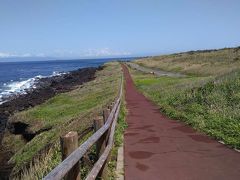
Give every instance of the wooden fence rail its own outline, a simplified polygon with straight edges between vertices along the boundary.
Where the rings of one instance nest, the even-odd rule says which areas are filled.
[[[113,141],[114,137],[115,128],[117,120],[117,116],[116,115],[112,124],[111,131],[108,142],[108,144],[103,153],[96,163],[95,164],[91,171],[88,175],[86,179],[87,180],[92,180],[96,179],[97,176],[99,172],[103,166],[106,161],[108,157],[110,152],[113,145]],[[118,114],[120,109],[120,105],[117,110],[117,113],[115,114]]]
[[[105,164],[110,152],[113,145],[114,135],[115,128],[120,109],[121,100],[123,84],[123,78],[122,78],[117,100],[115,101],[114,105],[111,105],[111,111],[107,118],[105,117],[106,119],[104,125],[99,129],[86,141],[79,147],[74,151],[55,168],[43,179],[46,180],[58,180],[64,178],[74,167],[93,145],[99,141],[103,137],[106,139],[103,141],[107,143],[105,148],[99,156],[100,156],[91,171],[87,176],[87,180],[91,180],[95,179]]]

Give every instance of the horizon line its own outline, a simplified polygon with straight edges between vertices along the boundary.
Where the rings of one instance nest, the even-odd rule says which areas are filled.
[[[133,55],[129,56],[125,55],[121,56],[115,56],[111,57],[107,56],[97,57],[53,57],[49,56],[41,57],[37,56],[21,57],[0,57],[0,62],[23,62],[28,61],[26,62],[37,61],[41,61],[42,58],[42,61],[50,61],[69,60],[87,60],[106,59],[115,59],[140,58],[152,57],[168,55],[175,54],[187,53],[189,52],[214,51],[228,49],[240,48],[240,45],[236,45],[238,46],[229,47],[204,49],[203,48],[201,49],[190,50],[180,51],[182,50],[166,53],[151,53],[143,55]],[[34,58],[36,60],[25,60],[28,59],[32,59]],[[21,59],[23,59],[23,61],[17,61]],[[3,61],[5,60],[11,60],[9,61]]]

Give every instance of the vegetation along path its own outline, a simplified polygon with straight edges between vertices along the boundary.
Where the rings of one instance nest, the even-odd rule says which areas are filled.
[[[186,75],[182,74],[176,72],[172,73],[174,72],[169,72],[157,69],[150,68],[142,66],[138,64],[130,62],[128,62],[127,65],[134,69],[138,70],[142,72],[149,73],[153,73],[158,76],[162,76],[177,77],[186,77],[184,76]]]
[[[132,79],[126,66],[123,64],[123,68],[126,81],[126,100],[128,112],[127,118],[128,127],[124,136],[125,180],[155,179],[172,180],[178,179],[180,180],[217,179],[219,180],[224,179],[239,179],[240,175],[240,154],[237,152],[198,132],[181,122],[172,120],[161,114],[158,107],[144,97],[135,87]]]

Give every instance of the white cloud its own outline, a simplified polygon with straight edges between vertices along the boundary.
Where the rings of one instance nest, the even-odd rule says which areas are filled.
[[[11,54],[3,52],[0,52],[0,58],[12,57],[11,56]]]
[[[68,57],[79,56],[79,54],[74,52],[75,51],[63,49],[56,49],[52,51],[53,52],[48,54],[52,54],[49,56],[58,57]]]
[[[111,56],[123,56],[130,55],[131,53],[123,51],[116,51],[112,50],[109,48],[102,48],[100,49],[89,49],[84,52],[83,51],[83,56],[90,57],[96,57]]]
[[[33,56],[29,53],[24,53],[26,54],[22,54],[19,56],[24,57],[29,57]]]
[[[109,48],[101,48],[97,49],[89,49],[80,51],[76,51],[63,49],[56,49],[51,52],[45,53],[39,53],[35,54],[29,53],[18,53],[0,52],[0,58],[23,57],[47,57],[72,58],[97,57],[107,57],[122,56],[126,56],[131,55],[131,53],[124,51],[116,51]]]
[[[64,58],[62,57],[79,58],[84,58],[89,57],[87,58],[94,57],[105,57],[122,56],[126,56],[131,54],[131,53],[123,51],[116,51],[112,50],[109,48],[103,48],[95,49],[91,48],[91,49],[75,51],[71,50],[61,49],[57,49],[53,50],[50,56],[55,57],[59,57]]]
[[[0,58],[14,58],[21,57],[19,58],[24,57],[45,57],[45,54],[43,53],[36,54],[26,53],[21,53],[23,54],[19,53],[14,53],[4,52],[0,52]]]
[[[46,57],[45,53],[39,53],[34,56],[38,57]]]

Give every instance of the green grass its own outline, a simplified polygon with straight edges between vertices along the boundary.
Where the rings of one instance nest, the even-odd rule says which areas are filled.
[[[134,70],[130,71],[138,89],[147,97],[156,103],[165,114],[175,119],[181,120],[192,126],[192,127],[209,135],[218,140],[224,141],[228,145],[234,148],[240,148],[240,76],[240,72],[239,70],[221,76],[213,77],[212,76],[204,77],[191,76],[182,78],[158,77],[152,75],[144,74]]]
[[[174,54],[168,55],[158,56],[140,59],[135,61],[137,64],[148,67],[161,69],[167,71],[179,72],[184,73],[190,75],[207,76],[212,75],[212,76],[221,75],[228,73],[234,70],[240,69],[240,47],[236,48],[227,48],[219,50],[199,51]]]
[[[85,129],[91,126],[93,117],[100,113],[105,106],[106,106],[116,98],[119,87],[121,74],[121,67],[119,63],[108,63],[103,70],[96,72],[96,79],[78,87],[74,90],[66,93],[60,94],[50,99],[44,103],[28,110],[16,113],[11,117],[10,122],[23,122],[29,124],[29,131],[35,132],[45,128],[51,127],[51,129],[43,132],[33,138],[30,142],[26,143],[18,137],[8,133],[4,138],[3,142],[5,146],[15,151],[14,155],[10,161],[16,164],[15,171],[19,170],[22,167],[31,162],[32,158],[34,158],[39,151],[49,144],[57,144],[60,136],[65,134],[69,131],[76,131],[80,133]]]
[[[114,145],[117,149],[118,148],[122,145],[123,145],[123,139],[124,141],[123,136],[124,132],[127,127],[127,124],[125,120],[126,114],[127,112],[126,107],[124,99],[121,104],[119,115],[118,121],[117,124],[115,134]]]

